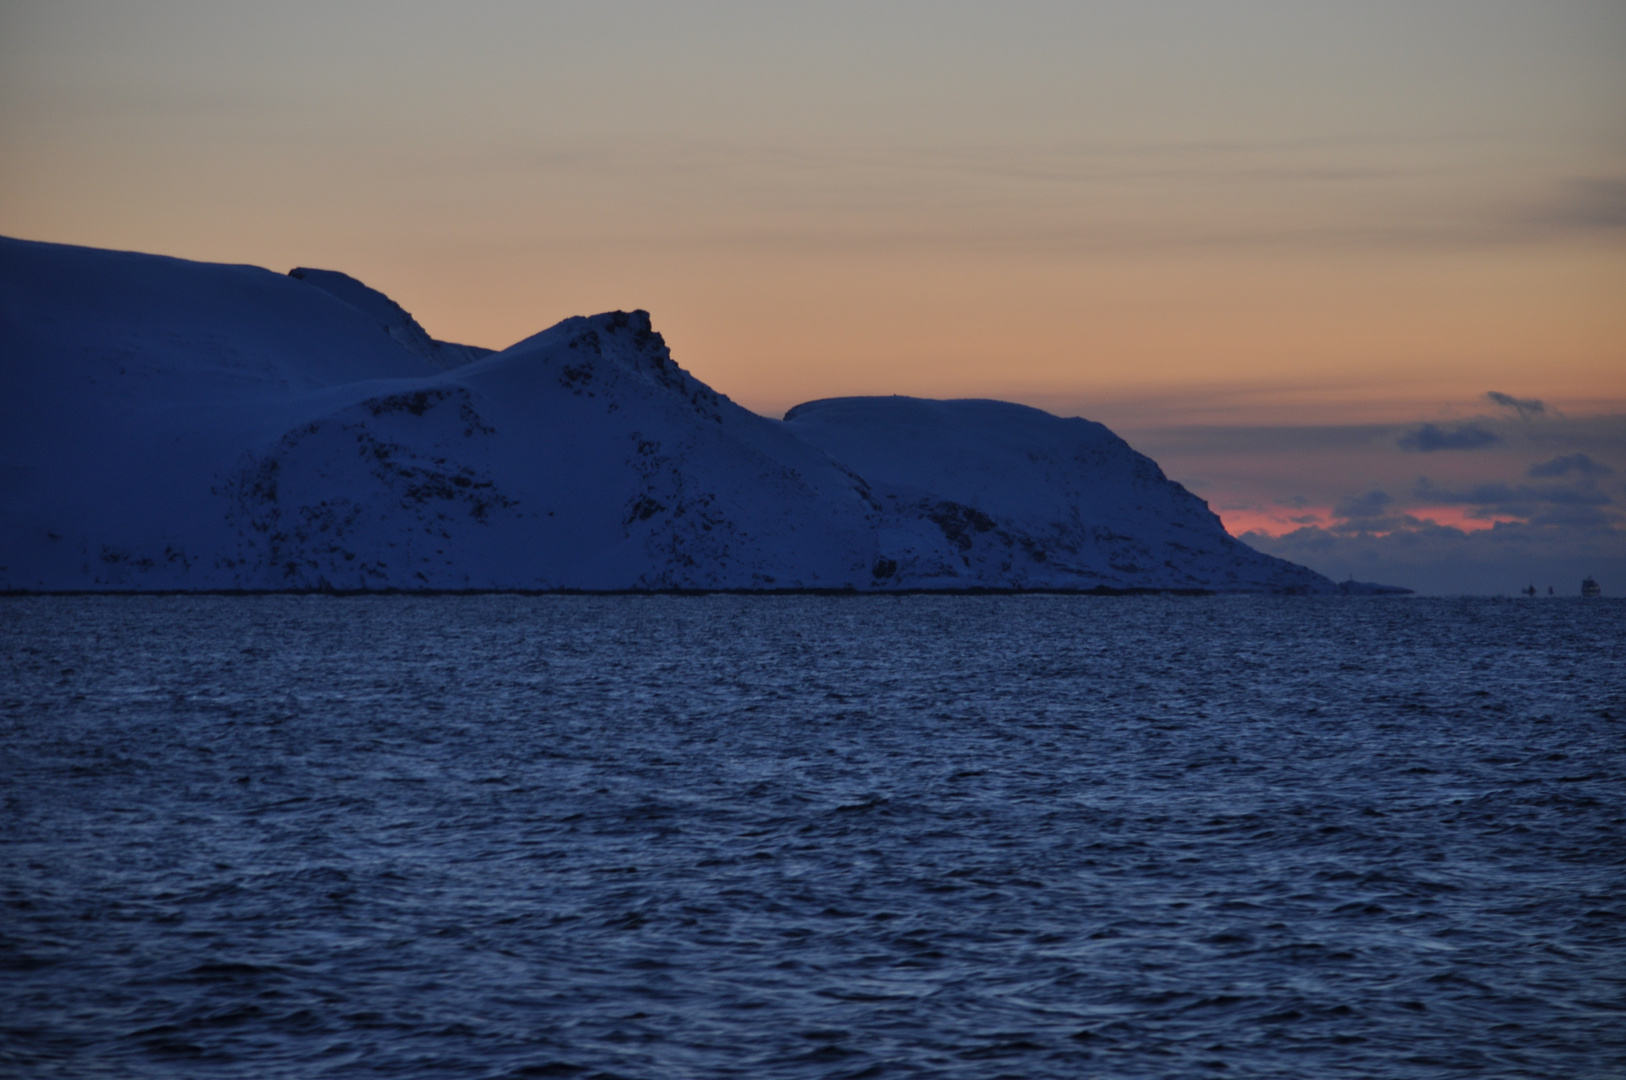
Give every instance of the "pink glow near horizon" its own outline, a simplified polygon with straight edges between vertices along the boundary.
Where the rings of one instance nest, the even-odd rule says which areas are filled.
[[[1227,532],[1238,539],[1249,533],[1257,533],[1276,538],[1306,527],[1326,528],[1347,523],[1349,519],[1338,516],[1331,506],[1300,508],[1281,508],[1274,510],[1240,509],[1217,511]],[[1471,507],[1451,506],[1438,507],[1416,506],[1396,510],[1395,517],[1409,517],[1421,524],[1453,528],[1469,533],[1492,529],[1499,523],[1514,523],[1528,520],[1512,515],[1492,513],[1481,515]],[[1372,536],[1387,536],[1398,530],[1380,529],[1369,530]]]
[[[643,307],[691,374],[767,417],[810,399],[855,395],[1000,398],[1104,422],[1221,511],[1228,530],[1323,572],[1435,588],[1496,589],[1515,572],[1461,566],[1626,567],[1626,3],[1574,0],[1488,5],[1483,0],[1109,4],[829,1],[816,5],[600,0],[592,4],[203,3],[198,0],[20,0],[0,6],[0,235],[223,262],[339,269],[390,295],[437,338],[500,349],[573,315]],[[1436,521],[1425,543],[1331,531],[1339,505]],[[1547,404],[1536,422],[1486,402],[1487,390]],[[1427,423],[1458,443],[1408,448],[1405,434]]]

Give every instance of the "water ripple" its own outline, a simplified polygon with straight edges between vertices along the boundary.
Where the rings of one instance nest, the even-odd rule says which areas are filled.
[[[724,1077],[1611,1076],[1626,1075],[1626,606],[1619,602],[1017,597],[394,597],[0,598],[0,1070],[24,1076],[174,1076]]]

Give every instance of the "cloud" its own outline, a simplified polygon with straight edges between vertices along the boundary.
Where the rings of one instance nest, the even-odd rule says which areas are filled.
[[[1257,524],[1257,530],[1239,538],[1257,549],[1298,562],[1337,580],[1348,578],[1406,586],[1427,593],[1509,594],[1530,584],[1574,597],[1587,573],[1602,582],[1608,595],[1626,595],[1626,413],[1562,417],[1551,402],[1527,420],[1512,407],[1479,396],[1479,415],[1433,416],[1437,443],[1467,426],[1501,437],[1499,442],[1466,452],[1433,456],[1399,451],[1396,440],[1423,427],[1424,415],[1407,424],[1147,427],[1131,434],[1131,441],[1177,475],[1203,476],[1210,485],[1201,493],[1217,507],[1253,508],[1253,516],[1225,517],[1238,534]]]
[[[1497,391],[1489,391],[1483,396],[1488,400],[1497,405],[1514,411],[1523,419],[1528,419],[1546,412],[1546,406],[1543,401],[1536,399],[1522,399]]]
[[[1514,523],[1585,530],[1612,530],[1626,522],[1616,500],[1587,475],[1569,483],[1527,484],[1490,481],[1443,487],[1422,476],[1408,495],[1399,499],[1378,488],[1340,500],[1332,509],[1328,523],[1309,515],[1287,519],[1312,529],[1297,529],[1301,544],[1320,536],[1318,543],[1330,544],[1333,537],[1441,534],[1462,535],[1464,530],[1432,520],[1445,508],[1461,508],[1461,516],[1500,527]],[[1567,471],[1580,468],[1576,462],[1558,459],[1558,466]]]
[[[1522,516],[1528,508],[1541,505],[1601,506],[1610,504],[1612,499],[1592,486],[1579,487],[1518,485],[1514,486],[1499,482],[1483,483],[1459,489],[1437,487],[1425,477],[1419,480],[1416,491],[1416,498],[1431,504],[1474,506]]]
[[[1548,461],[1532,465],[1528,471],[1528,476],[1532,478],[1552,478],[1566,476],[1573,472],[1583,477],[1591,478],[1613,474],[1614,470],[1608,465],[1596,461],[1584,453],[1573,453],[1552,459]]]
[[[1571,181],[1543,214],[1544,223],[1570,229],[1587,230],[1612,230],[1626,228],[1626,178],[1580,179]]]
[[[1501,442],[1500,436],[1475,424],[1471,424],[1448,430],[1433,424],[1425,424],[1420,427],[1403,435],[1397,443],[1402,449],[1417,452],[1431,452],[1447,450],[1474,450]]]
[[[1382,490],[1372,490],[1365,494],[1343,500],[1334,508],[1334,515],[1339,518],[1352,519],[1372,518],[1382,515],[1394,502],[1394,498]]]
[[[1396,510],[1394,497],[1383,491],[1374,489],[1364,494],[1344,499],[1335,506],[1332,512],[1334,518],[1341,519],[1326,527],[1328,531],[1344,534],[1367,533],[1385,533],[1420,528],[1428,524],[1408,514]]]
[[[1493,528],[1467,532],[1451,527],[1425,523],[1414,529],[1383,534],[1303,528],[1276,538],[1253,532],[1242,538],[1255,549],[1300,562],[1338,581],[1347,577],[1409,587],[1426,594],[1508,594],[1530,584],[1553,587],[1559,595],[1576,596],[1582,576],[1593,575],[1615,594],[1626,588],[1626,532],[1603,522],[1566,521],[1562,523],[1499,523]]]
[[[1483,519],[1521,518],[1533,525],[1612,527],[1623,520],[1614,500],[1589,479],[1568,485],[1511,485],[1500,482],[1481,483],[1459,488],[1438,487],[1425,477],[1419,480],[1413,497],[1420,502],[1437,506],[1466,506],[1468,518]]]

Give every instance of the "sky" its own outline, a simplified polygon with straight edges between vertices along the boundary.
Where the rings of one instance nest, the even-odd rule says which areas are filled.
[[[962,3],[336,2],[259,5],[141,0],[0,3],[0,234],[227,262],[342,269],[389,293],[439,338],[501,348],[575,313],[647,308],[683,366],[747,407],[774,417],[802,400],[856,394],[1003,398],[1105,422],[1212,504],[1233,534],[1323,571],[1439,592],[1509,592],[1530,582],[1573,593],[1587,572],[1626,592],[1626,63],[1626,4],[1615,1]]]

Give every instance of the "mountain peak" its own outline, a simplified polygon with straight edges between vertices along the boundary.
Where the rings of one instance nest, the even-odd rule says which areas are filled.
[[[288,272],[289,277],[312,285],[377,322],[390,337],[403,347],[443,369],[456,367],[488,354],[493,350],[439,341],[433,338],[402,306],[385,294],[342,272],[303,267],[296,267]]]
[[[391,589],[734,589],[1337,592],[1340,587],[1310,570],[1254,551],[1228,535],[1208,508],[1102,425],[1007,402],[886,397],[810,401],[776,422],[737,406],[678,366],[646,310],[577,316],[476,363],[463,362],[385,295],[342,273],[299,267],[290,277],[256,269],[0,240],[0,284],[10,317],[0,327],[0,590]]]

